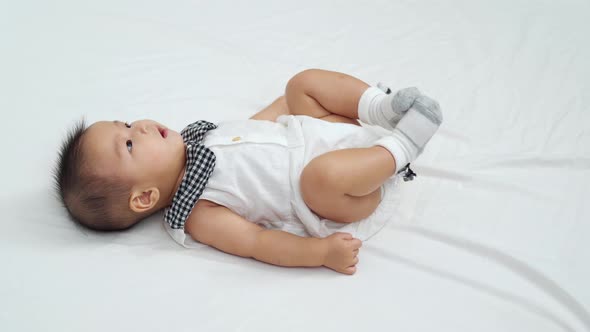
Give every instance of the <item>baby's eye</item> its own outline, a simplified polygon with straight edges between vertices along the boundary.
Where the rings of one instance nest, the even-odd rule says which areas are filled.
[[[132,150],[132,142],[131,140],[127,140],[126,143],[127,148],[130,153]]]
[[[128,128],[131,128],[131,125],[127,122],[125,122],[125,126]]]

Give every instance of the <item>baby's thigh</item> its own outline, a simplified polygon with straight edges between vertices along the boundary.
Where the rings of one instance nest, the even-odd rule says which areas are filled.
[[[335,114],[331,114],[320,118],[322,120],[335,123],[342,123],[351,124],[355,125],[360,126],[359,122],[357,120],[353,119],[343,116]]]
[[[381,199],[381,195],[379,190],[373,192],[364,196],[352,196],[346,193],[346,184],[348,179],[342,177],[342,172],[335,168],[344,166],[334,161],[337,158],[333,158],[337,151],[332,151],[318,156],[309,162],[304,168],[301,174],[300,181],[300,188],[302,197],[306,205],[315,213],[323,218],[338,222],[348,223],[358,221],[367,217],[375,211]]]

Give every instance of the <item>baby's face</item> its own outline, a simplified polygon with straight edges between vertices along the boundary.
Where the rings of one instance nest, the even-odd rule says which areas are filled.
[[[83,143],[89,162],[93,163],[91,168],[102,176],[115,177],[129,181],[132,186],[157,186],[164,195],[173,189],[185,164],[185,148],[183,140],[180,134],[152,120],[141,120],[129,124],[124,122],[116,121],[103,121],[95,123],[87,129]]]

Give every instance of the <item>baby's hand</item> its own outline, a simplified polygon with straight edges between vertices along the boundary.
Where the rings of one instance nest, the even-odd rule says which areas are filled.
[[[331,235],[322,240],[325,241],[326,247],[325,255],[323,265],[341,273],[348,274],[354,274],[356,271],[356,265],[359,260],[357,256],[362,243],[359,239],[353,238],[351,234],[338,232]]]

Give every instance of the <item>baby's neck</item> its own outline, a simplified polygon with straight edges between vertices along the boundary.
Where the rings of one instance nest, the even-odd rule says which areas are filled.
[[[167,207],[171,205],[174,197],[180,186],[184,177],[186,169],[186,165],[185,165],[178,176],[176,182],[171,191],[169,195],[165,201],[166,205],[164,206]]]

